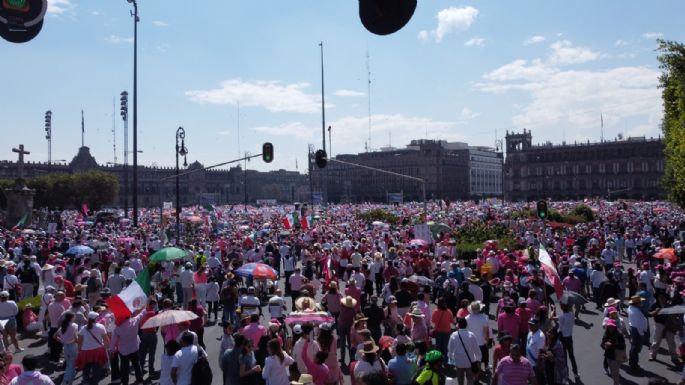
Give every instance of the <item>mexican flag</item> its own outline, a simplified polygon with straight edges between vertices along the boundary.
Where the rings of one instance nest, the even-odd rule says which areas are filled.
[[[303,217],[300,222],[303,229],[308,229],[312,227],[313,227],[314,221],[315,221],[313,215],[308,215],[310,216]]]
[[[297,222],[298,224],[298,217],[297,212],[293,212],[293,213],[286,215],[282,220],[283,227],[287,230],[291,229]]]
[[[538,259],[541,264],[541,268],[545,274],[546,278],[551,282],[554,288],[557,299],[561,299],[563,292],[563,286],[559,275],[550,256],[544,247],[540,244],[539,250],[539,254]]]
[[[17,224],[12,228],[12,231],[14,231],[17,229],[22,228],[26,226],[28,221],[28,214],[24,214]]]
[[[134,313],[137,310],[146,306],[147,302],[147,297],[150,292],[150,273],[148,268],[143,269],[132,283],[117,295],[107,299],[106,302],[116,319],[116,323],[119,324]]]

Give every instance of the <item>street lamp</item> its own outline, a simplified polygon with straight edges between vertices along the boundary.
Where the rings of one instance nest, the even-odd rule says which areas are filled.
[[[140,20],[138,16],[138,11],[137,0],[126,0],[133,5],[134,9],[131,14],[134,18],[134,47],[133,80],[133,162],[133,223],[134,227],[138,227],[138,190],[137,147],[137,25]]]
[[[124,125],[124,193],[124,205],[125,217],[128,218],[128,201],[129,193],[128,189],[129,185],[128,174],[128,91],[123,91],[120,95],[121,106],[120,107],[120,114],[122,118]]]
[[[184,143],[185,135],[185,131],[183,127],[179,127],[176,132],[176,187],[176,241],[178,245],[180,241],[180,214],[181,210],[180,203],[180,196],[179,173],[179,156],[184,156],[184,167],[188,166],[186,156],[188,151]],[[179,140],[181,141],[179,146]]]
[[[45,126],[46,138],[48,142],[48,166],[49,170],[51,169],[52,159],[52,153],[51,149],[52,139],[51,130],[52,114],[51,110],[49,110],[45,112]]]

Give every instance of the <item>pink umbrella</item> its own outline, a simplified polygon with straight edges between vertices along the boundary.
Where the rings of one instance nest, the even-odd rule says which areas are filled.
[[[327,312],[313,312],[305,311],[303,312],[291,312],[289,316],[285,320],[286,324],[290,325],[306,323],[312,323],[316,325],[323,323],[329,322],[333,322],[336,320]]]

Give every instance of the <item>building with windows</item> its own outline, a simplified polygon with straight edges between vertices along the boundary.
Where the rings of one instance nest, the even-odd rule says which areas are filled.
[[[404,201],[423,201],[423,184],[418,181],[336,162],[335,160],[370,167],[425,180],[425,194],[427,199],[463,200],[465,199],[501,196],[502,153],[497,153],[494,149],[483,147],[470,147],[466,143],[431,140],[414,140],[403,149],[389,147],[374,151],[356,154],[344,154],[334,157],[323,170],[314,165],[314,153],[310,152],[310,163],[312,191],[321,191],[329,202],[388,202],[391,195],[401,194]]]
[[[264,172],[253,170],[244,171],[240,166],[224,169],[201,170],[204,166],[196,161],[183,168],[180,172],[199,170],[196,172],[181,176],[179,180],[181,206],[205,203],[222,204],[241,204],[246,201],[252,204],[258,200],[274,200],[281,202],[307,201],[309,196],[309,186],[307,176],[294,171],[279,170]],[[50,173],[71,173],[97,170],[113,174],[119,179],[120,185],[117,201],[111,205],[118,207],[132,206],[133,165],[129,165],[126,169],[123,164],[114,164],[100,165],[90,153],[88,147],[81,147],[77,155],[68,163],[57,163],[25,162],[24,171],[26,178],[41,176]],[[158,207],[163,202],[175,202],[176,193],[175,186],[175,167],[155,167],[138,165],[138,201],[140,207]],[[17,175],[16,162],[0,161],[0,179],[14,179]],[[125,188],[127,179],[129,188]]]
[[[574,199],[592,197],[646,199],[653,199],[665,196],[661,182],[664,172],[664,143],[662,139],[649,139],[642,137],[618,138],[612,141],[606,141],[555,145],[551,143],[532,145],[532,133],[524,129],[522,133],[506,133],[506,161],[504,167],[505,196],[507,200],[522,201],[540,199]]]

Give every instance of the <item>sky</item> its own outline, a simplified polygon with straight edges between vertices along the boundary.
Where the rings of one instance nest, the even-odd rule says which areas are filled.
[[[685,42],[681,17],[685,12],[685,2],[676,0],[651,2],[617,0],[595,1],[491,1],[421,0],[409,24],[394,34],[379,37],[365,30],[358,18],[357,1],[209,0],[201,2],[170,0],[138,0],[140,21],[138,31],[138,143],[140,164],[174,166],[175,129],[185,127],[189,161],[208,165],[232,160],[247,152],[258,154],[264,141],[274,143],[275,159],[270,165],[254,158],[247,167],[264,171],[281,169],[305,171],[308,144],[321,149],[321,40],[324,48],[325,127],[331,126],[332,154],[363,152],[387,146],[404,147],[413,139],[439,139],[493,147],[509,131],[531,130],[534,143],[612,140],[619,135],[659,137],[662,116],[656,38]],[[44,137],[44,112],[52,110],[53,160],[72,160],[81,144],[81,108],[85,117],[85,143],[99,163],[116,162],[123,163],[123,124],[119,114],[119,92],[133,92],[133,31],[132,6],[124,0],[49,0],[48,14],[41,33],[29,43],[14,44],[0,40],[3,75],[0,96],[1,134],[0,159],[16,159],[10,148],[23,143],[31,153],[26,160],[47,161],[47,142]],[[132,124],[129,124],[129,147],[132,152]]]

